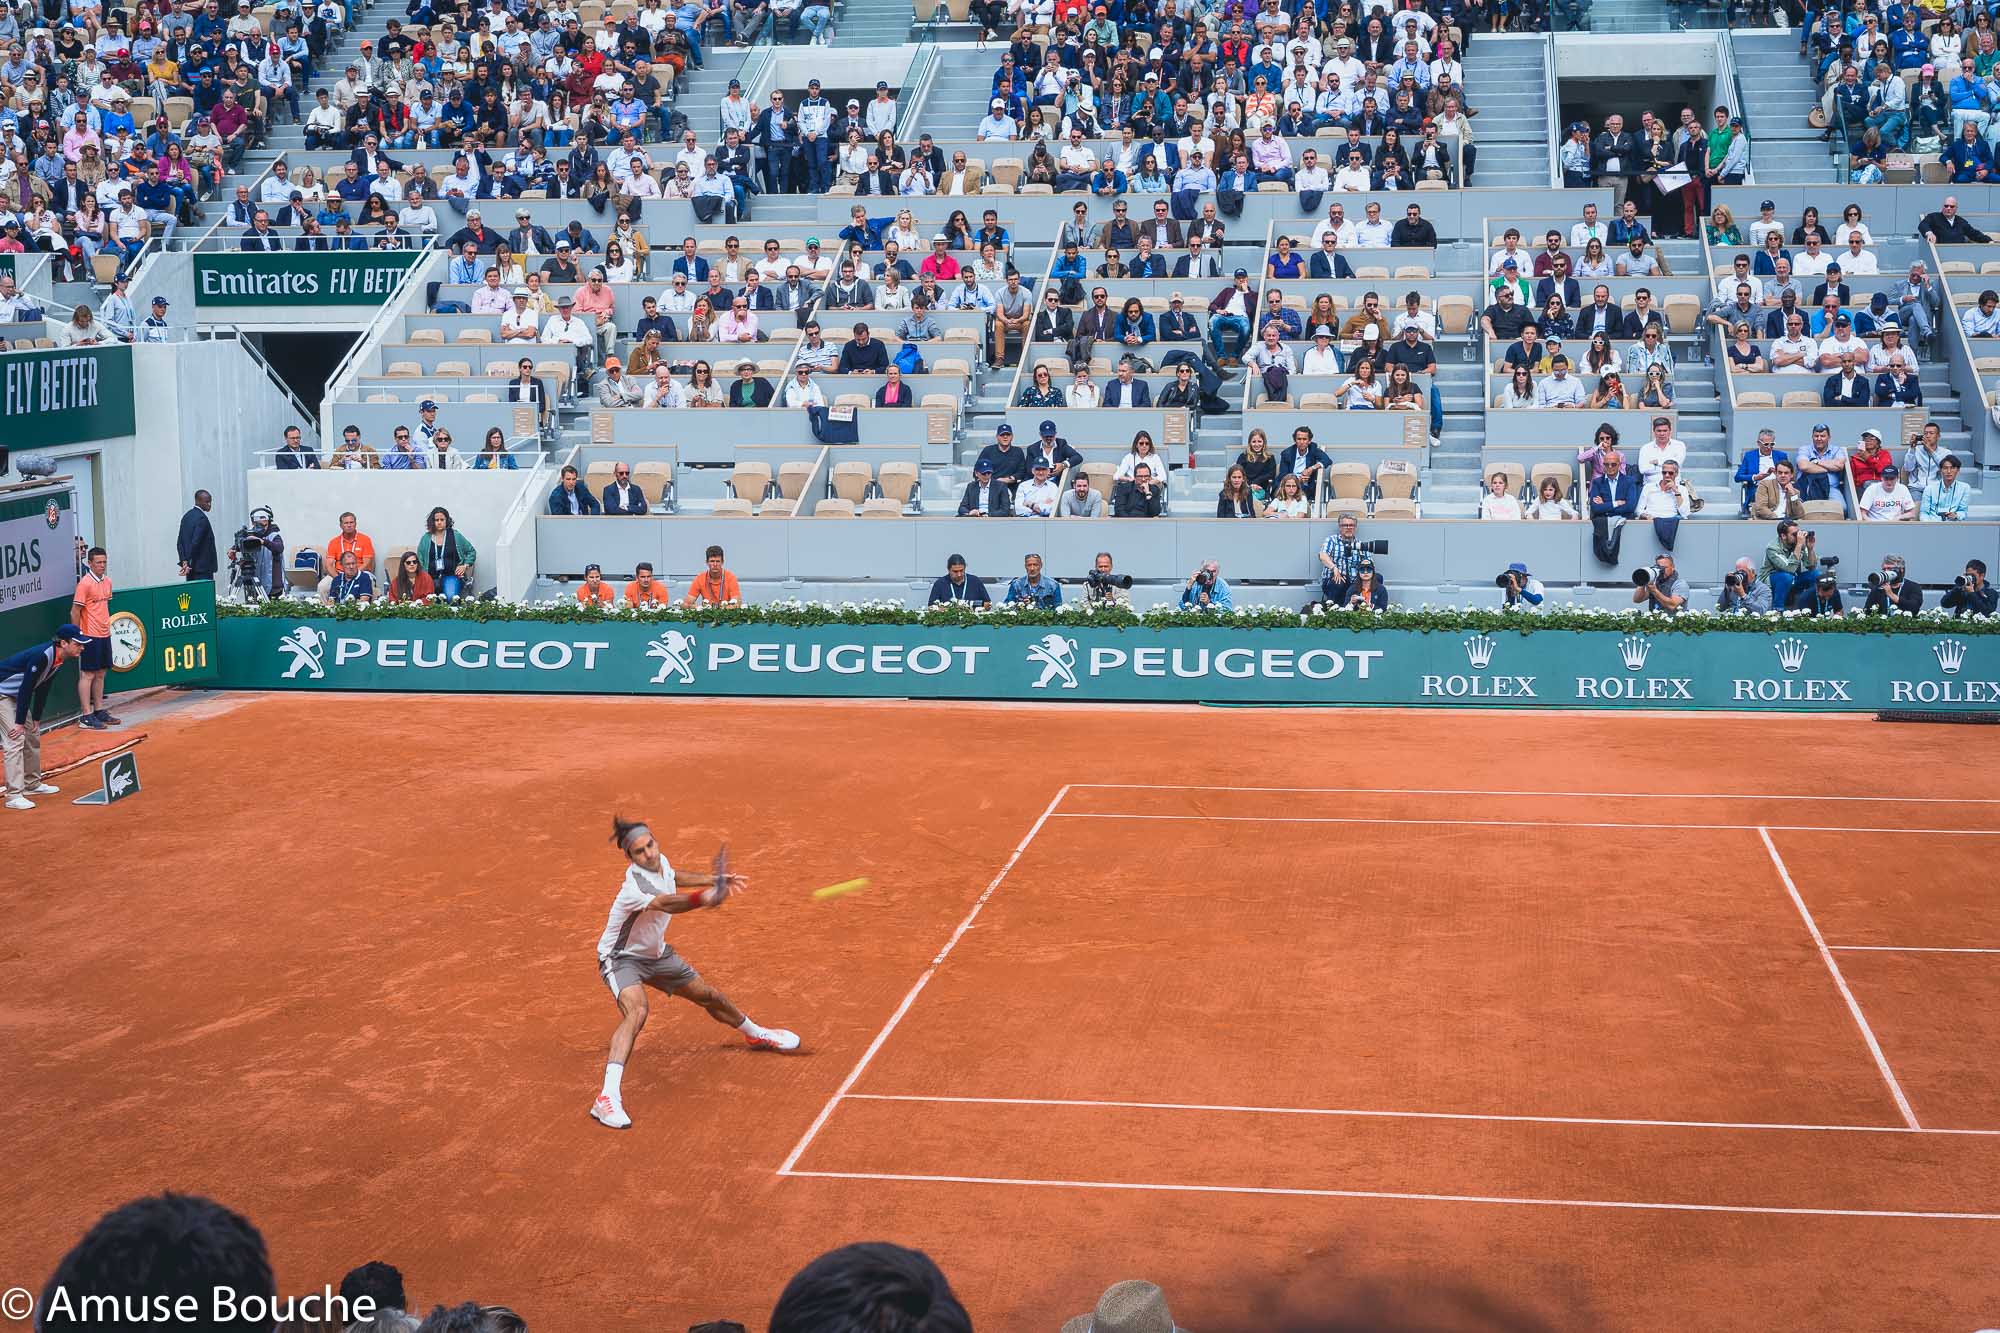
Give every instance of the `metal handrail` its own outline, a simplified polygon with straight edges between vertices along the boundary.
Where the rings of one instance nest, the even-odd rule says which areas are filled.
[[[419,251],[420,258],[408,265],[373,317],[328,378],[323,398],[323,405],[332,403],[340,391],[358,375],[358,360],[371,351],[379,351],[380,342],[390,320],[401,317],[401,306],[407,286],[417,279],[419,272],[431,268],[431,258],[440,251]]]
[[[317,421],[296,393],[277,371],[253,341],[244,337],[239,329],[233,326],[216,326],[206,329],[197,328],[194,332],[196,340],[215,341],[233,341],[262,369],[266,376],[285,396],[302,422],[305,429],[310,431],[314,439],[321,438]]]
[[[543,469],[556,464],[556,456],[552,453],[538,455],[540,461],[535,468],[527,470],[521,490],[503,516],[498,528],[501,533],[507,533],[532,514],[532,503],[543,495],[539,484],[544,475]],[[559,466],[574,466],[583,446],[576,443],[560,455]],[[522,439],[535,438],[539,444],[539,437],[518,437]]]
[[[1563,181],[1559,148],[1566,138],[1560,131],[1560,104],[1555,57],[1555,44],[1552,35],[1545,34],[1541,37],[1544,59],[1544,69],[1542,83],[1545,99],[1545,141],[1549,150],[1546,164],[1551,188],[1562,189]],[[1464,188],[1464,180],[1461,174],[1459,187]]]
[[[1719,72],[1726,73],[1733,97],[1732,117],[1741,121],[1743,134],[1750,137],[1753,128],[1740,69],[1734,57],[1733,45],[1728,29],[1717,33],[1718,52],[1717,57]],[[1755,185],[1754,162],[1748,162],[1744,177],[1744,185]]]
[[[941,2],[926,23],[918,40],[917,49],[905,72],[897,95],[898,115],[896,132],[900,139],[915,140],[913,120],[918,109],[927,98],[940,62],[939,42],[942,20],[948,16],[947,7]]]

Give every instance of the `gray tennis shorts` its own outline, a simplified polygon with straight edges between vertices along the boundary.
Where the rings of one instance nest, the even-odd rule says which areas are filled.
[[[699,980],[699,974],[669,945],[659,957],[652,958],[620,953],[599,959],[600,972],[615,996],[631,985],[648,985],[668,993]]]

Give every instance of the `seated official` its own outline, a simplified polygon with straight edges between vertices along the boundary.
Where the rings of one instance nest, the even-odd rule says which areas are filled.
[[[374,601],[374,586],[372,573],[361,569],[357,555],[351,550],[341,554],[338,573],[331,580],[326,597],[327,602],[335,604],[352,601],[367,603]]]

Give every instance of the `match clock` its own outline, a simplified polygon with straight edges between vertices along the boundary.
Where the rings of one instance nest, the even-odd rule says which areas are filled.
[[[111,614],[109,626],[109,634],[112,670],[123,673],[130,671],[144,659],[147,643],[147,630],[142,618],[130,611],[121,610]]]

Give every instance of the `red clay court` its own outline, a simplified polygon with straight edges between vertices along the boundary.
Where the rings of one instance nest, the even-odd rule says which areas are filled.
[[[31,1288],[105,1207],[162,1187],[209,1193],[261,1225],[289,1294],[381,1257],[404,1269],[414,1301],[505,1300],[539,1329],[647,1333],[728,1316],[760,1329],[785,1278],[832,1244],[883,1237],[929,1250],[983,1330],[1051,1332],[1119,1277],[1159,1280],[1190,1329],[1249,1328],[1268,1303],[1386,1289],[1457,1329],[1480,1300],[1563,1330],[1959,1330],[2000,1324],[2000,748],[1982,728],[1893,726],[1855,719],[471,698],[219,696],[174,705],[144,723],[142,797],[101,811],[58,805],[7,820],[0,1053],[13,1076],[0,1133],[12,1145],[0,1277]],[[651,817],[671,860],[700,866],[725,837],[753,888],[722,911],[679,919],[673,942],[759,1021],[800,1031],[802,1055],[755,1053],[689,1005],[659,1002],[624,1081],[635,1129],[614,1135],[586,1117],[615,1015],[591,956],[623,863],[606,839],[611,810]],[[815,903],[811,889],[865,874],[869,892]]]

